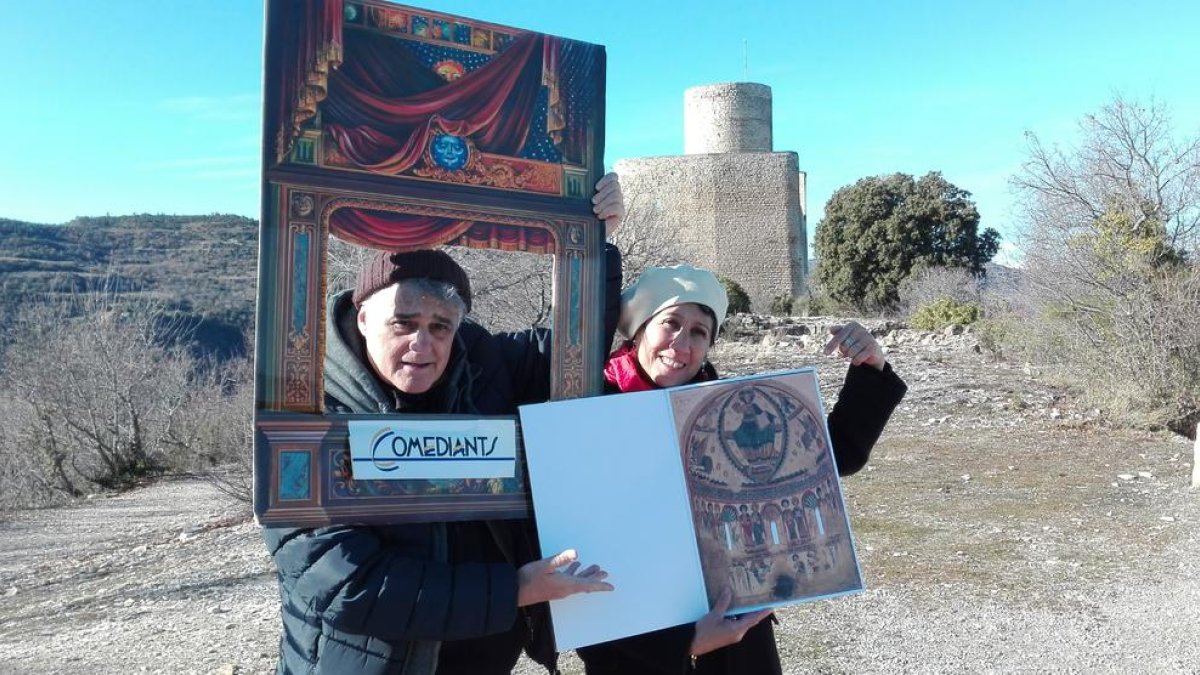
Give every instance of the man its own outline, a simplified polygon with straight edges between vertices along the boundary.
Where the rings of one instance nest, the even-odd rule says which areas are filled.
[[[594,565],[581,570],[572,549],[538,561],[531,524],[523,521],[476,521],[375,526],[335,526],[312,529],[265,528],[264,537],[276,565],[281,591],[283,628],[278,672],[433,675],[510,673],[523,648],[551,670],[554,663],[541,603],[576,593],[611,590],[604,572]],[[471,309],[471,287],[465,271],[445,252],[426,250],[403,253],[379,252],[360,270],[355,289],[331,298],[327,313],[324,377],[327,412],[402,413],[514,414],[517,405],[549,398],[549,339],[545,329],[494,335],[465,317]],[[619,185],[611,174],[599,182],[593,208],[610,233],[623,216]],[[608,252],[606,329],[611,337],[619,308],[620,256],[611,245]]]

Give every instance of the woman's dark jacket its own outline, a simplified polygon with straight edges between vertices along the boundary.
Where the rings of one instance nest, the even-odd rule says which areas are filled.
[[[526,521],[474,521],[377,526],[342,525],[312,529],[264,527],[264,537],[278,572],[283,625],[278,672],[431,675],[435,673],[510,673],[523,648],[550,669],[555,657],[543,622],[544,606],[520,613],[517,606],[517,567],[539,557],[532,525]],[[328,306],[324,374],[326,412],[514,414],[517,405],[549,399],[549,333],[543,329],[495,335],[466,320],[458,330],[445,375],[428,394],[414,399],[402,397],[369,369],[349,291],[332,298]],[[620,256],[609,246],[605,335],[612,336],[619,307]]]
[[[740,642],[712,651],[697,658],[693,670],[690,650],[696,624],[686,624],[579,649],[578,653],[585,664],[587,675],[679,675],[689,673],[708,675],[777,675],[782,672],[772,626],[773,617],[757,624],[746,633]],[[866,365],[850,366],[837,401],[827,419],[839,475],[853,474],[865,465],[890,416],[908,388],[887,363],[882,371]],[[707,363],[693,382],[717,379],[716,371]],[[617,387],[606,381],[606,393],[617,393]]]

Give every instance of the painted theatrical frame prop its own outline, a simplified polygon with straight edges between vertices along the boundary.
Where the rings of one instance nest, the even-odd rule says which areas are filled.
[[[321,414],[327,241],[330,234],[369,248],[401,251],[452,245],[553,255],[552,397],[559,400],[598,392],[601,387],[604,228],[590,210],[593,187],[602,174],[605,54],[603,47],[377,0],[267,0],[264,92],[263,199],[260,238],[256,361],[255,513],[262,524],[309,526],[324,524],[525,517],[531,507],[520,460],[513,478],[405,481],[352,479],[348,439],[353,421],[369,416]]]
[[[550,601],[557,648],[565,650],[696,621],[713,607],[724,587],[733,592],[729,615],[861,592],[863,585],[814,369],[806,368],[651,391],[522,406],[520,411],[543,551],[572,546],[603,562],[616,588],[612,593]]]

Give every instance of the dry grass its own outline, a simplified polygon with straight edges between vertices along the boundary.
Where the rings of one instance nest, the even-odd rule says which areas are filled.
[[[1179,522],[1179,508],[1195,514],[1195,503],[1179,499],[1189,466],[1179,450],[1184,446],[1165,435],[1122,431],[1057,430],[1039,424],[1020,431],[940,430],[937,435],[893,434],[881,444],[869,470],[846,481],[847,498],[868,584],[924,586],[930,583],[952,583],[992,595],[999,591],[1014,599],[1037,603],[1055,601],[1038,589],[1082,589],[1115,582],[1178,542],[1185,532]],[[1122,474],[1135,476],[1131,481],[1117,477]]]

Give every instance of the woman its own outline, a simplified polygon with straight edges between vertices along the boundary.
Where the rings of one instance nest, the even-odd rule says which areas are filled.
[[[728,307],[727,295],[713,272],[681,264],[680,266],[646,269],[635,283],[622,293],[618,331],[624,341],[610,356],[604,368],[606,393],[622,393],[664,388],[718,379],[717,372],[707,358]],[[684,673],[731,674],[782,673],[771,623],[764,620],[772,613],[768,609],[728,620],[723,616],[730,606],[730,594],[727,589],[710,612],[697,622],[578,649],[589,675],[680,674]],[[892,370],[877,342],[861,324],[851,322],[831,328],[831,338],[823,349],[828,354],[837,353],[851,362],[838,401],[827,418],[839,474],[852,474],[864,466],[887,421],[907,387]]]

